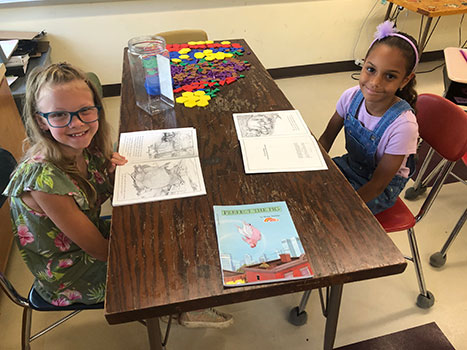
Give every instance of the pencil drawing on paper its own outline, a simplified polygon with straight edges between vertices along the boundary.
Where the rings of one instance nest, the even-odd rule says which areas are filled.
[[[242,137],[256,137],[269,136],[273,135],[277,120],[282,118],[278,113],[270,113],[266,114],[258,113],[252,114],[245,114],[238,117],[238,121]]]
[[[133,170],[130,175],[133,181],[133,185],[137,196],[142,198],[153,197],[160,197],[200,191],[201,187],[199,177],[195,165],[190,159],[178,159],[180,160],[169,161],[157,164],[150,164],[146,163],[138,164],[133,164]]]
[[[196,130],[191,127],[181,128],[139,131],[120,134],[119,153],[126,157],[128,161],[126,164],[117,167],[115,177],[114,194],[112,204],[115,206],[203,195],[206,193],[198,152]]]
[[[158,139],[148,146],[147,151],[148,156],[150,159],[173,158],[188,156],[193,156],[194,154],[193,138],[190,134],[183,130],[179,131],[167,131],[162,133]]]
[[[320,150],[318,143],[311,133],[298,110],[253,112],[247,113],[234,113],[233,117],[238,139],[241,147],[243,161],[246,173],[255,173],[276,172],[321,170],[328,169]]]

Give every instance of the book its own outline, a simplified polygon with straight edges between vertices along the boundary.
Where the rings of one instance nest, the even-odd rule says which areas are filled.
[[[10,76],[16,76],[20,77],[24,76],[27,70],[28,63],[30,58],[29,54],[24,54],[26,55],[11,56],[10,58],[6,64],[6,70],[7,70],[6,74]]]
[[[6,64],[7,67],[22,66],[27,66],[28,61],[29,63],[29,58],[30,58],[29,54],[24,54],[26,55],[19,55],[11,56],[7,63]]]
[[[18,45],[19,40],[0,40],[0,62],[6,64],[10,58],[17,47]]]
[[[327,166],[320,150],[318,143],[308,129],[298,110],[233,114],[234,121],[241,148],[244,165],[246,173],[263,173],[320,170],[326,170]]]
[[[11,67],[6,67],[6,75],[9,76],[14,76],[21,77],[25,76],[26,69],[22,66],[9,66]]]
[[[177,128],[173,129],[152,130],[124,133],[120,134],[120,139],[118,152],[129,160],[125,165],[116,167],[113,199],[112,204],[116,206],[178,198],[202,195],[206,193],[198,152],[196,130],[192,128]]]
[[[276,202],[222,206],[214,206],[214,211],[217,239],[220,257],[223,285],[226,287],[230,287],[269,283],[298,279],[309,278],[313,276],[312,268],[309,263],[286,203],[287,202]]]

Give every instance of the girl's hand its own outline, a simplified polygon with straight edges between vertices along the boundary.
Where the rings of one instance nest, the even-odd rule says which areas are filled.
[[[111,164],[108,170],[110,172],[108,173],[113,173],[118,165],[123,165],[127,163],[128,161],[125,157],[121,155],[117,152],[114,152],[111,157]]]

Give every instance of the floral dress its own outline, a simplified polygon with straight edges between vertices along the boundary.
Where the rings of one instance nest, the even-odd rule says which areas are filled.
[[[76,203],[85,214],[98,228],[104,237],[109,237],[110,223],[99,218],[102,203],[109,198],[112,189],[107,172],[104,167],[105,159],[101,154],[92,154],[85,149],[84,156],[88,166],[88,181],[95,187],[97,194],[97,202],[95,208],[91,210],[86,195],[68,175],[53,164],[42,160],[29,160],[20,164],[4,193],[10,197],[10,202],[13,231],[22,257],[35,277],[34,285],[37,291],[45,300],[54,305],[61,306],[77,303],[93,304],[104,301],[106,270],[106,263],[98,260],[89,255],[73,242],[44,214],[36,212],[26,205],[20,197],[26,191],[40,191],[52,194],[73,196]]]

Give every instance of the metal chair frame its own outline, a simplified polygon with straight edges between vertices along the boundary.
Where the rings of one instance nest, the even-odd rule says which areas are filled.
[[[439,268],[445,265],[447,258],[447,253],[452,244],[467,220],[467,208],[466,208],[454,227],[444,244],[440,251],[435,253],[431,255],[429,261],[431,266]],[[467,182],[459,178],[452,173],[450,174],[453,175],[461,182],[465,185],[467,185]],[[467,152],[463,158],[464,163],[467,167]]]
[[[0,272],[0,286],[9,298],[12,301],[17,305],[23,308],[22,321],[21,344],[21,350],[30,350],[30,343],[51,330],[73,317],[86,308],[82,304],[78,305],[79,309],[74,310],[69,314],[61,318],[42,330],[31,336],[32,316],[32,310],[45,311],[45,310],[36,309],[31,303],[29,299],[20,295],[2,272]],[[50,305],[51,308],[54,308],[54,311],[61,311],[60,308]],[[64,309],[66,310],[71,310],[72,305]],[[89,308],[96,308],[95,305]],[[31,296],[32,289],[29,294]]]

